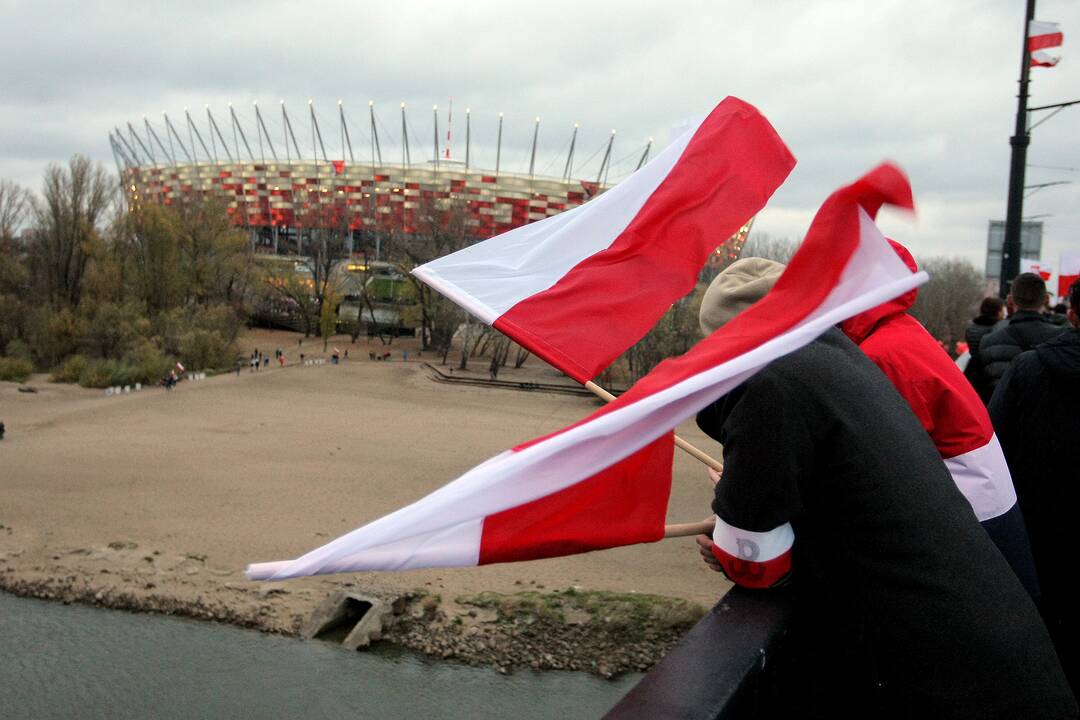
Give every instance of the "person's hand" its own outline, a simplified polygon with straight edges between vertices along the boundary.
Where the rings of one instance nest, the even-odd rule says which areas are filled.
[[[701,556],[704,562],[713,570],[726,575],[719,561],[713,554],[711,549],[713,544],[711,539],[708,535],[702,534],[695,537]]]
[[[709,466],[705,466],[710,479],[712,487],[715,489],[716,486],[722,476],[720,472]]]

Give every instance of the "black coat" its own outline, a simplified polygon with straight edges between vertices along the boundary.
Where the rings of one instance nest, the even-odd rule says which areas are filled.
[[[802,670],[810,695],[825,696],[830,717],[857,710],[834,707],[845,698],[866,697],[859,689],[884,683],[870,701],[881,706],[863,712],[864,717],[972,718],[1069,717],[1078,712],[1046,631],[1029,596],[979,524],[919,421],[885,376],[837,329],[808,346],[776,361],[697,416],[701,428],[724,445],[724,472],[712,508],[727,524],[762,533],[790,521],[794,529],[793,584],[802,597],[801,647],[808,649]]]
[[[968,363],[964,370],[964,374],[979,396],[984,405],[988,403],[993,390],[986,378],[984,368],[979,352],[980,343],[983,337],[992,332],[1000,321],[996,317],[978,316],[973,321],[965,330],[965,338],[970,354]]]
[[[1077,510],[1080,505],[1080,463],[1077,459],[1076,444],[1080,436],[1080,330],[1074,328],[1017,357],[995,390],[989,410],[1013,478],[1021,510],[1025,518],[1042,588],[1044,613],[1074,687],[1080,686],[1080,631],[1077,615],[1080,610],[1080,593],[1070,589],[1075,583],[1077,561],[1075,527]]]
[[[1065,330],[1062,326],[1053,324],[1037,311],[1019,310],[1008,319],[1007,325],[996,329],[982,338],[979,347],[980,359],[983,365],[986,378],[992,391],[1016,356],[1049,340]]]

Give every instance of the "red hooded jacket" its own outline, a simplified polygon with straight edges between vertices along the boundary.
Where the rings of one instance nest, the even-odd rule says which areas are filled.
[[[1032,594],[1038,594],[1029,544],[1016,501],[1013,482],[988,414],[978,395],[953,361],[921,324],[907,313],[915,300],[918,291],[914,290],[851,318],[840,325],[843,332],[882,370],[909,405],[934,442],[959,489],[969,501],[977,517]],[[890,239],[891,246],[913,272],[917,270],[916,262],[907,249]]]

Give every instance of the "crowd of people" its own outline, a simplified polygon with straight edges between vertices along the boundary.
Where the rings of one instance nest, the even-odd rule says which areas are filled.
[[[967,335],[976,366],[965,375],[908,311],[915,291],[846,321],[807,346],[775,361],[698,415],[699,427],[723,445],[724,472],[714,476],[714,535],[697,538],[704,561],[737,583],[754,589],[787,585],[798,601],[776,674],[781,717],[1062,718],[1077,717],[1078,643],[1069,578],[1075,460],[1068,443],[1080,434],[1080,281],[1069,288],[1066,327],[1043,314],[1048,298],[1042,278],[1026,273],[1016,277],[1004,306],[986,300]],[[714,280],[703,300],[700,316],[705,333],[714,331],[769,291],[783,267],[758,258],[737,261]],[[914,259],[896,242],[893,249],[914,270]]]

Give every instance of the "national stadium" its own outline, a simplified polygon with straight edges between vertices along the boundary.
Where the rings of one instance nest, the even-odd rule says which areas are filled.
[[[424,206],[456,204],[464,216],[464,231],[471,240],[481,240],[579,206],[608,189],[616,135],[615,130],[582,166],[600,156],[599,169],[585,177],[574,169],[579,127],[575,124],[567,140],[565,157],[549,158],[544,167],[560,164],[564,171],[558,177],[536,173],[540,117],[534,122],[527,171],[508,172],[503,165],[503,113],[498,113],[494,166],[482,167],[475,162],[472,113],[467,108],[458,128],[459,158],[451,155],[453,135],[451,104],[444,134],[440,132],[438,107],[432,108],[432,133],[421,152],[403,102],[397,147],[383,147],[389,128],[377,115],[374,102],[368,102],[367,123],[351,126],[343,102],[337,104],[334,120],[321,119],[310,100],[303,118],[293,121],[283,100],[271,118],[256,102],[246,126],[231,102],[219,120],[208,105],[198,121],[185,107],[182,121],[173,122],[165,112],[157,125],[146,118],[109,132],[109,141],[128,202],[153,202],[168,205],[215,196],[224,202],[234,225],[248,230],[255,251],[267,254],[304,255],[305,236],[318,227],[343,230],[349,254],[358,252],[362,243],[393,233],[423,233]],[[620,167],[633,171],[648,162],[652,138],[625,157]],[[737,256],[749,226],[718,248],[717,261]]]

